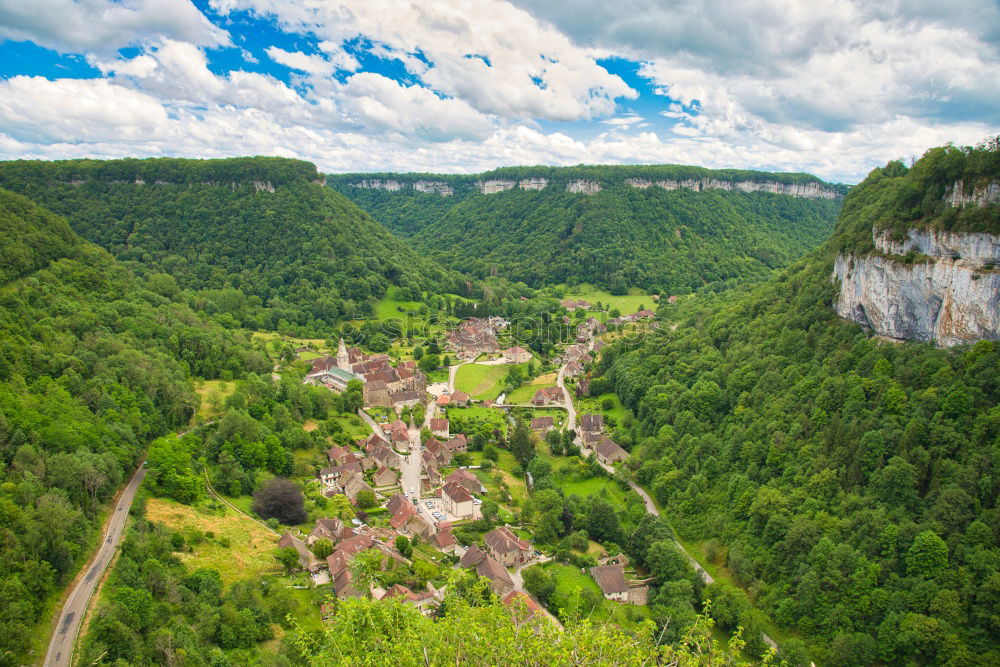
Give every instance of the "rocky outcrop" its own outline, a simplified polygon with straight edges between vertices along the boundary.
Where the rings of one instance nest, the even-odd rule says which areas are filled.
[[[253,181],[252,184],[256,192],[260,192],[265,191],[271,193],[275,193],[275,187],[271,182],[267,181]]]
[[[414,182],[412,186],[414,190],[425,193],[438,194],[442,196],[451,196],[453,193],[453,189],[449,184],[437,181],[424,181],[423,180]]]
[[[761,191],[797,197],[808,198],[834,199],[840,196],[837,190],[825,187],[819,183],[782,183],[775,181],[732,181],[710,178],[701,179],[659,180],[654,182],[647,179],[629,178],[624,181],[626,185],[637,188],[644,189],[655,186],[667,190],[675,190],[684,188],[698,191],[702,191],[711,189],[734,190],[745,192]]]
[[[522,190],[531,191],[535,191],[544,189],[548,183],[547,179],[541,178],[530,178],[528,179],[523,179],[519,182],[519,186]]]
[[[970,188],[960,179],[947,190],[944,198],[948,205],[955,207],[970,204],[982,207],[991,204],[1000,204],[1000,181],[990,180],[977,183]]]
[[[510,180],[489,180],[477,183],[482,194],[493,194],[505,191],[515,187],[515,182]]]
[[[566,191],[569,192],[590,195],[601,191],[602,188],[599,182],[579,179],[572,181],[567,184]]]
[[[381,189],[389,191],[399,191],[403,189],[403,185],[401,182],[394,180],[365,179],[352,184],[355,187],[369,189]]]
[[[837,314],[859,323],[880,335],[894,340],[933,341],[942,346],[951,346],[983,339],[1000,340],[1000,271],[993,267],[1000,265],[1000,236],[980,233],[974,234],[911,230],[905,239],[893,239],[886,231],[872,231],[876,252],[864,256],[840,255],[835,262],[833,278],[840,281],[840,290],[836,305]]]

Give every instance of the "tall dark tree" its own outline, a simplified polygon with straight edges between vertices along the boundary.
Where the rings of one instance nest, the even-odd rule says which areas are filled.
[[[283,524],[292,525],[303,523],[307,517],[304,507],[304,497],[300,488],[288,479],[275,477],[267,481],[254,495],[252,507],[254,512],[265,519],[276,518]]]

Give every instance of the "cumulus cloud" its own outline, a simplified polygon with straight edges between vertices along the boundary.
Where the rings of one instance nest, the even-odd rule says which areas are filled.
[[[414,74],[421,77],[423,82],[445,96],[459,98],[481,112],[509,119],[542,119],[566,121],[605,116],[615,112],[617,98],[632,99],[637,95],[623,80],[599,66],[591,53],[574,45],[566,36],[503,0],[433,0],[419,3],[396,0],[332,0],[320,3],[291,2],[284,0],[212,0],[212,6],[223,15],[240,9],[275,18],[285,30],[318,35],[329,46],[360,37],[377,44],[382,56],[397,58]]]
[[[207,46],[217,46],[230,44],[228,33],[213,24],[188,0],[31,0],[0,0],[0,39],[28,40],[61,52],[82,52],[110,54],[120,48],[158,37],[168,37]]]

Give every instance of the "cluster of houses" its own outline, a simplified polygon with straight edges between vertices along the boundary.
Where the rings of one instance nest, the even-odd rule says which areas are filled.
[[[493,592],[500,598],[505,599],[515,591],[515,584],[507,569],[509,567],[519,567],[530,562],[535,556],[531,543],[517,536],[508,525],[495,528],[484,536],[484,549],[472,544],[461,557],[459,566],[466,569],[475,569],[478,575],[487,579]]]
[[[531,404],[535,406],[560,405],[564,404],[564,395],[561,387],[547,387],[538,389],[531,400]]]
[[[578,309],[589,310],[593,309],[593,305],[584,300],[578,300],[569,299],[560,301],[560,305],[570,311],[573,311]]]
[[[488,318],[471,318],[464,321],[447,334],[447,346],[460,360],[467,361],[473,360],[482,354],[490,354],[499,352],[500,348],[497,336],[499,331],[507,326],[508,322],[499,317],[490,317]]]
[[[314,360],[311,369],[306,375],[305,383],[320,384],[338,392],[344,391],[351,380],[362,382],[364,403],[369,406],[379,406],[399,409],[425,401],[427,380],[414,361],[405,362],[398,367],[394,367],[386,354],[366,355],[358,348],[348,348],[341,339],[336,357],[328,356]]]
[[[593,451],[597,459],[602,463],[609,466],[628,459],[629,453],[605,434],[603,416],[599,414],[583,414],[580,419],[581,438],[585,447]]]
[[[648,309],[644,309],[634,313],[617,318],[609,319],[607,323],[610,324],[618,325],[626,323],[633,323],[645,320],[652,319],[655,315],[654,311]]]

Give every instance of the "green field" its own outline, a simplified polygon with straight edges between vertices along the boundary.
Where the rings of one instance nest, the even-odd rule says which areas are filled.
[[[508,395],[506,402],[509,404],[525,404],[529,403],[539,389],[556,386],[557,373],[548,373],[539,376],[524,384],[517,388]]]
[[[495,400],[500,393],[503,381],[510,369],[514,365],[496,365],[466,364],[459,367],[456,375],[455,390],[467,392],[476,400]],[[526,370],[526,364],[518,364],[522,370]]]
[[[221,414],[221,407],[226,399],[235,389],[236,385],[235,381],[213,380],[206,380],[195,383],[195,390],[200,400],[199,407],[195,415],[195,420],[199,417],[205,420],[214,419]]]
[[[597,584],[588,574],[573,566],[550,563],[539,566],[552,574],[555,580],[555,590],[549,603],[552,611],[565,606],[574,591],[589,590],[601,597],[601,601],[586,618],[594,622],[609,622],[614,623],[627,630],[637,630],[643,620],[652,617],[646,606],[627,605],[604,599]]]
[[[563,287],[566,291],[562,299],[569,299],[584,300],[596,305],[597,301],[607,306],[609,310],[616,308],[624,315],[636,312],[643,306],[648,309],[655,310],[656,304],[649,295],[637,288],[630,289],[628,295],[615,296],[606,291],[599,289],[587,284],[581,284],[572,288]],[[596,311],[590,314],[598,315]]]
[[[617,425],[621,425],[625,419],[626,411],[617,395],[613,393],[607,393],[596,397],[589,397],[576,400],[575,404],[578,414],[583,414],[600,413],[606,417],[613,417]],[[614,405],[613,409],[607,410],[602,410],[601,403],[606,399],[611,399]]]

